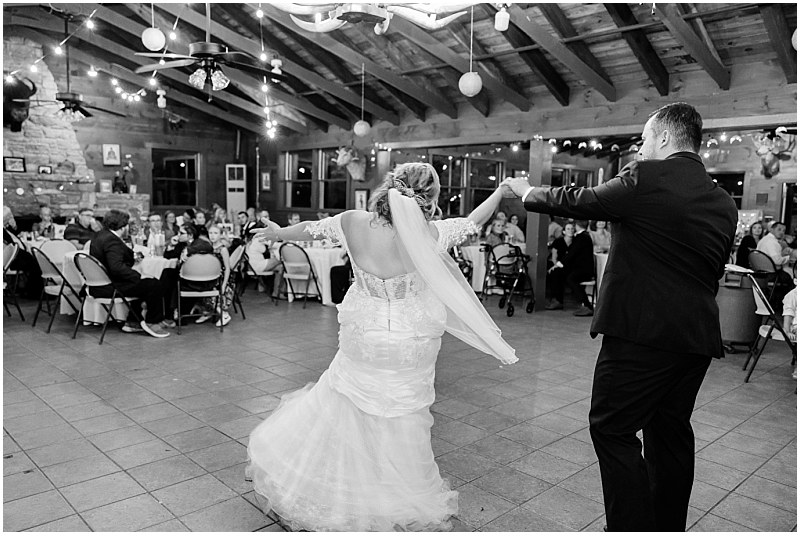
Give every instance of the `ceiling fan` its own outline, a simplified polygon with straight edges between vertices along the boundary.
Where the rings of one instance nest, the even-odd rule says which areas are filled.
[[[66,66],[66,74],[67,88],[66,92],[57,92],[54,101],[19,99],[13,100],[16,102],[28,102],[40,106],[56,103],[64,104],[56,113],[65,119],[74,122],[85,118],[94,117],[88,110],[89,109],[100,111],[121,117],[127,117],[126,114],[118,112],[98,106],[85,103],[83,99],[83,95],[71,91],[69,46],[67,42],[69,34],[69,22],[83,18],[82,16],[70,13],[58,11],[51,8],[48,11],[64,20],[64,38]]]
[[[286,79],[280,68],[281,62],[278,58],[271,61],[272,69],[268,70],[261,66],[257,60],[248,54],[237,51],[229,51],[225,45],[211,42],[210,35],[211,18],[210,11],[210,4],[206,2],[206,33],[204,42],[190,43],[189,48],[189,55],[157,52],[153,53],[136,53],[136,55],[153,58],[161,58],[161,62],[140,67],[135,70],[137,74],[171,68],[197,66],[197,70],[189,77],[189,84],[202,91],[209,80],[211,90],[217,91],[225,89],[230,81],[221,69],[223,65],[267,78],[277,83]],[[169,58],[174,61],[162,61]]]

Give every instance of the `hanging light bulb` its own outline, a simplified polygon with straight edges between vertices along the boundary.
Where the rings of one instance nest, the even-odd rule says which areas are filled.
[[[262,92],[266,93],[269,91],[269,87],[268,84],[264,83],[261,87]]]
[[[10,74],[6,76],[6,83],[13,83],[15,80],[14,76]]]
[[[141,97],[137,94],[138,95],[134,95],[133,99],[135,102],[139,102],[141,99]]]
[[[88,70],[88,75],[92,77],[96,77],[98,73],[97,72],[93,66],[91,66],[89,72]]]
[[[151,27],[144,30],[141,37],[142,42],[147,49],[154,52],[162,49],[166,43],[166,37],[160,29],[153,27]]]
[[[169,34],[169,39],[173,41],[177,39],[177,35],[175,31],[171,31]]]
[[[189,78],[189,83],[194,87],[200,90],[204,88],[207,76],[206,70],[202,67],[199,67]]]
[[[23,188],[21,187],[17,187],[15,191],[17,195],[21,196],[24,195],[25,192]]]
[[[266,62],[268,58],[268,57],[266,53],[262,51],[259,57],[262,62]]]
[[[500,31],[505,31],[509,28],[510,16],[504,4],[496,14],[494,24],[495,30]]]
[[[38,68],[35,63],[30,67],[30,71],[35,73],[38,72]]]
[[[220,67],[215,68],[211,74],[212,90],[217,91],[223,90],[229,85],[230,81],[228,77],[224,74]]]
[[[118,85],[115,89],[115,92],[118,94],[122,93],[123,89],[119,86]]]
[[[256,12],[256,17],[260,19],[263,18],[264,14],[263,10],[259,7]]]
[[[368,122],[364,120],[364,106],[365,84],[365,66],[362,62],[361,98],[361,119],[355,123],[353,130],[356,136],[363,137],[367,135],[371,131],[371,126]]]
[[[118,84],[118,80],[114,78],[112,78],[110,82],[112,85],[113,86],[117,86]]]
[[[459,80],[459,89],[461,93],[468,97],[472,97],[478,94],[482,88],[482,81],[479,74],[473,71],[473,37],[474,15],[474,5],[471,9],[470,40],[470,72],[463,74]]]
[[[511,145],[511,150],[514,152],[518,152],[520,149],[520,145],[517,143]]]
[[[90,17],[86,22],[86,27],[89,29],[94,29],[95,25],[93,21]]]
[[[61,46],[56,46],[54,49],[54,53],[57,55],[61,55],[63,52],[63,50]]]

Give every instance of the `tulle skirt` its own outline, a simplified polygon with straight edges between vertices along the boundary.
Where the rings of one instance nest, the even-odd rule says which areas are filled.
[[[284,396],[278,408],[251,433],[248,450],[249,464],[246,471],[266,513],[271,508],[292,530],[325,531],[443,531],[451,529],[448,518],[457,512],[458,493],[450,490],[448,482],[441,478],[432,450],[430,429],[434,421],[427,408],[402,416],[388,418],[367,414],[355,406],[350,399],[333,388],[329,372],[325,372],[318,382]]]

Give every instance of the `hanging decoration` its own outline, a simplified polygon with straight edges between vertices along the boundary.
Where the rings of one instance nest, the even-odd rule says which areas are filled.
[[[371,126],[368,122],[364,120],[364,109],[365,87],[365,64],[362,62],[361,83],[361,118],[354,126],[354,132],[357,136],[362,137],[366,136],[371,131]]]
[[[474,27],[474,5],[471,9],[470,38],[470,69],[468,73],[463,74],[459,81],[459,89],[461,93],[468,97],[473,97],[481,91],[482,87],[482,81],[479,74],[473,71],[473,43],[474,37],[473,33]]]
[[[162,31],[156,27],[154,16],[154,6],[151,1],[151,27],[144,30],[141,37],[143,45],[149,50],[155,52],[162,49],[166,43],[166,37]]]

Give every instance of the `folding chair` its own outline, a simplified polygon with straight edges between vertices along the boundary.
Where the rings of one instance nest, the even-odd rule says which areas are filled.
[[[777,284],[778,270],[770,256],[761,251],[754,250],[749,253],[748,258],[750,267],[756,279],[762,281],[760,284],[769,290],[769,295],[768,300],[772,299]]]
[[[95,258],[84,252],[78,252],[74,258],[75,265],[84,280],[84,284],[80,291],[81,299],[80,308],[77,316],[72,338],[76,337],[77,331],[82,319],[84,306],[89,294],[89,289],[99,287],[112,286],[113,290],[111,298],[92,297],[97,303],[101,304],[106,312],[99,344],[103,343],[109,320],[113,315],[114,306],[118,300],[128,305],[129,310],[133,312],[139,322],[143,320],[130,303],[139,299],[134,297],[128,298],[117,288],[110,278],[104,266]]]
[[[41,270],[44,284],[33,320],[32,327],[35,327],[42,305],[45,295],[56,296],[55,304],[55,308],[51,313],[50,301],[46,300],[47,306],[47,310],[50,320],[45,333],[50,333],[53,322],[58,310],[61,298],[64,292],[66,286],[76,298],[80,299],[79,294],[74,288],[66,279],[53,260],[44,252],[41,249],[33,247],[32,254],[36,260]],[[65,299],[77,314],[79,311],[75,306],[70,299]],[[65,242],[70,245],[74,251],[74,246],[69,242]]]
[[[233,288],[233,297],[232,301],[234,312],[237,312],[237,306],[242,315],[242,320],[246,319],[244,310],[240,299],[239,284],[239,279],[243,276],[241,272],[243,267],[244,251],[245,247],[242,245],[236,248],[230,255],[229,259],[230,271],[229,281],[228,284]]]
[[[252,277],[258,280],[262,277],[276,276],[277,272],[273,270],[257,271],[251,264],[249,256],[246,251],[243,251],[243,258],[241,262],[242,266],[241,271],[243,282],[239,294],[243,294],[247,284],[246,278]],[[274,305],[278,306],[278,299],[276,298],[270,293],[270,297],[273,301]]]
[[[766,324],[759,326],[759,335],[752,347],[742,368],[746,370],[751,358],[753,362],[744,382],[748,382],[769,339],[784,340],[789,347],[792,357],[792,364],[796,363],[797,343],[791,341],[783,328],[781,319],[776,314],[772,306],[754,277],[752,270],[731,264],[727,264],[725,270],[741,273],[751,279],[756,306],[755,314],[766,317]],[[778,332],[774,332],[776,328]]]
[[[5,300],[6,295],[10,295],[6,292],[8,285],[8,276],[14,276],[14,284],[10,294],[11,299],[17,310],[22,321],[26,321],[19,305],[16,294],[17,288],[17,284],[19,277],[19,272],[16,270],[11,270],[10,266],[16,257],[20,249],[20,245],[14,244],[4,245],[3,266],[3,289],[4,298],[3,305],[8,316],[11,317],[11,313]]]
[[[40,248],[41,252],[45,254],[51,262],[57,265],[63,265],[65,255],[69,252],[77,250],[73,243],[67,240],[59,239],[44,241]]]
[[[223,294],[222,279],[222,264],[216,255],[208,254],[196,254],[188,257],[181,267],[178,282],[178,308],[177,333],[181,335],[181,325],[183,317],[200,317],[202,313],[182,315],[181,310],[181,297],[196,297],[200,298],[209,297],[216,298],[215,309],[215,316],[222,318],[220,309]],[[216,281],[215,288],[208,290],[202,290],[182,289],[182,283],[187,281],[194,282],[205,282]],[[224,326],[220,320],[220,332],[223,331]]]
[[[289,286],[291,294],[295,296],[299,295],[299,292],[295,292],[292,281],[305,281],[306,287],[304,294],[304,302],[303,307],[305,310],[309,293],[310,284],[313,279],[321,304],[322,300],[322,293],[319,287],[318,280],[310,260],[306,252],[303,248],[296,244],[287,242],[282,244],[279,250],[279,255],[284,268],[284,278]]]

